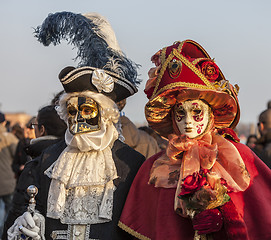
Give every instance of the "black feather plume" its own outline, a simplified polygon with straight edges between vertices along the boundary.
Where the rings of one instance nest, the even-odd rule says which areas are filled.
[[[95,24],[95,22],[88,18],[80,14],[76,14],[71,12],[58,12],[60,13],[49,14],[42,24],[35,29],[34,33],[38,40],[46,46],[53,44],[55,45],[60,44],[61,40],[67,40],[69,44],[76,46],[78,49],[76,58],[79,62],[78,67],[87,66],[103,69],[113,72],[137,85],[140,82],[137,78],[137,69],[139,65],[136,64],[129,59],[120,51],[111,48],[101,34],[99,34],[99,26]]]

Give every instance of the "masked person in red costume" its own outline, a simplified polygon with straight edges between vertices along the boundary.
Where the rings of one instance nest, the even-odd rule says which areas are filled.
[[[214,61],[199,44],[191,40],[180,42],[175,42],[172,46],[166,47],[156,53],[152,58],[155,67],[150,69],[145,91],[149,100],[145,108],[146,118],[150,126],[161,135],[168,138],[169,142],[166,151],[158,153],[149,159],[143,164],[136,177],[130,190],[120,221],[119,226],[138,239],[165,240],[163,239],[180,240],[206,239],[221,240],[227,239],[236,240],[258,240],[271,239],[271,207],[270,203],[271,195],[270,187],[271,173],[265,164],[246,146],[240,143],[238,138],[233,130],[239,121],[240,111],[237,96],[239,87],[230,84]]]

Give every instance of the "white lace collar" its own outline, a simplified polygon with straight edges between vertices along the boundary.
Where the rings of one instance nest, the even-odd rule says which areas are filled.
[[[113,195],[115,188],[113,180],[117,178],[117,172],[113,158],[111,149],[115,141],[118,137],[117,131],[112,122],[106,121],[102,121],[101,129],[100,131],[73,136],[67,132],[65,138],[68,146],[61,154],[55,163],[50,166],[44,173],[52,179],[48,195],[47,216],[53,218],[59,219],[63,224],[92,224],[110,221],[112,219]]]

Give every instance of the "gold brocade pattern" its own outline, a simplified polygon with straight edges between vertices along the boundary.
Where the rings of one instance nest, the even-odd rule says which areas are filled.
[[[128,233],[137,238],[141,240],[151,240],[151,239],[135,231],[124,224],[120,221],[119,220],[118,225],[119,227]]]

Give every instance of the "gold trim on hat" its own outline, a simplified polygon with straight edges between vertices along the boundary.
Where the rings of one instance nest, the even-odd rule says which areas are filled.
[[[173,82],[175,83],[171,83],[165,86],[158,91],[157,94],[158,95],[162,92],[169,89],[177,87],[188,87],[200,89],[205,89],[212,90],[214,89],[211,89],[207,86],[199,84],[190,83],[180,82]]]
[[[163,48],[161,52],[161,60],[162,66],[156,82],[155,88],[151,97],[151,99],[152,99],[164,90],[171,88],[166,86],[168,86],[175,87],[175,85],[173,84],[177,84],[177,86],[192,87],[198,87],[202,89],[205,89],[216,90],[216,89],[210,82],[200,71],[197,67],[181,54],[179,53],[179,49],[181,49],[183,45],[183,41],[178,47],[178,49],[174,48],[173,49],[166,59],[165,58],[166,51],[167,47]],[[200,78],[206,86],[205,88],[204,85],[188,83],[184,82],[180,83],[179,85],[176,83],[167,85],[158,91],[159,86],[163,75],[169,63],[173,58],[174,56],[176,57]]]
[[[164,47],[161,52],[160,59],[161,57],[161,64],[163,65],[166,60],[166,51],[167,47]]]
[[[205,74],[202,74],[198,68],[194,65],[186,58],[182,55],[175,49],[173,49],[173,54],[177,57],[188,67],[209,87],[209,89],[214,90],[215,90],[215,89],[208,79],[203,75]]]
[[[172,59],[174,56],[172,52],[171,52],[168,57],[164,60],[163,59],[164,63],[163,63],[158,76],[157,79],[156,83],[155,88],[152,94],[151,99],[155,96],[157,91],[162,77],[169,63]],[[166,51],[167,48],[163,48],[161,54],[162,58],[164,58]]]
[[[199,63],[200,61],[205,60],[213,62],[215,61],[213,59],[205,58],[198,58],[194,60],[193,59],[192,64],[194,64],[195,65]]]

